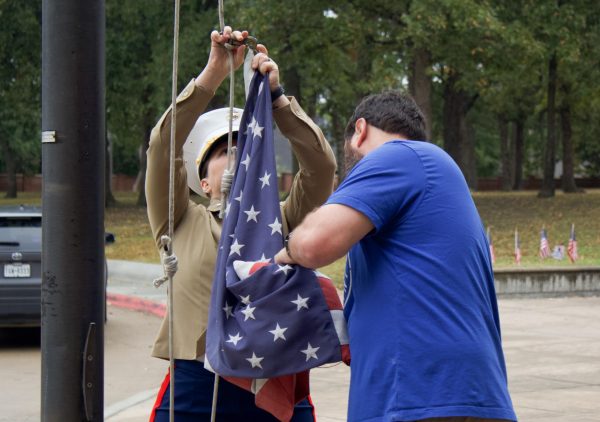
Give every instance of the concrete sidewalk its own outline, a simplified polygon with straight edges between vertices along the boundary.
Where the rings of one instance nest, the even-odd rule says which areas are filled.
[[[600,422],[600,297],[569,297],[571,298],[500,299],[500,311],[504,348],[507,365],[510,391],[519,420],[525,422],[534,421],[557,422],[573,421],[582,422]],[[157,314],[164,311],[166,300],[165,288],[155,289],[151,280],[163,274],[160,265],[129,263],[122,261],[109,261],[109,296],[116,300],[113,305],[121,305],[133,309]],[[319,368],[311,371],[311,389],[319,422],[334,422],[345,421],[349,380],[349,368],[341,364],[330,368]],[[105,419],[110,422],[123,422],[146,421],[155,398],[156,390],[142,392],[122,402],[107,405]]]

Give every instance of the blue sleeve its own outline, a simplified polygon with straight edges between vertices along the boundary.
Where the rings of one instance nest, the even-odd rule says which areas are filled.
[[[352,170],[328,200],[326,204],[340,204],[348,206],[360,212],[369,218],[377,232],[389,222],[402,220],[409,215],[419,204],[426,188],[426,180],[423,166],[419,157],[412,148],[402,145],[402,141],[393,141],[385,144],[363,158]]]

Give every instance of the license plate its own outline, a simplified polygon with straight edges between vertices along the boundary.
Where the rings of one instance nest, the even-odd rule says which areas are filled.
[[[4,264],[4,278],[26,278],[31,276],[31,271],[30,264]]]

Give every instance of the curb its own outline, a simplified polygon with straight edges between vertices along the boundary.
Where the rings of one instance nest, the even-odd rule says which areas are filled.
[[[107,293],[107,301],[108,305],[114,306],[119,308],[141,312],[163,318],[166,313],[166,305],[149,300],[134,296],[114,293]]]

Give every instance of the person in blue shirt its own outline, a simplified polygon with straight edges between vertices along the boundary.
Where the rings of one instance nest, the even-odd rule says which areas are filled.
[[[324,205],[313,212],[286,238],[285,247],[276,255],[276,262],[319,268],[348,254],[345,279],[345,313],[347,318],[352,358],[348,421],[475,421],[516,420],[507,385],[507,377],[501,342],[500,324],[488,244],[483,226],[462,173],[450,156],[434,144],[425,142],[423,114],[411,98],[394,90],[367,97],[358,105],[348,124],[345,135],[347,177]]]

